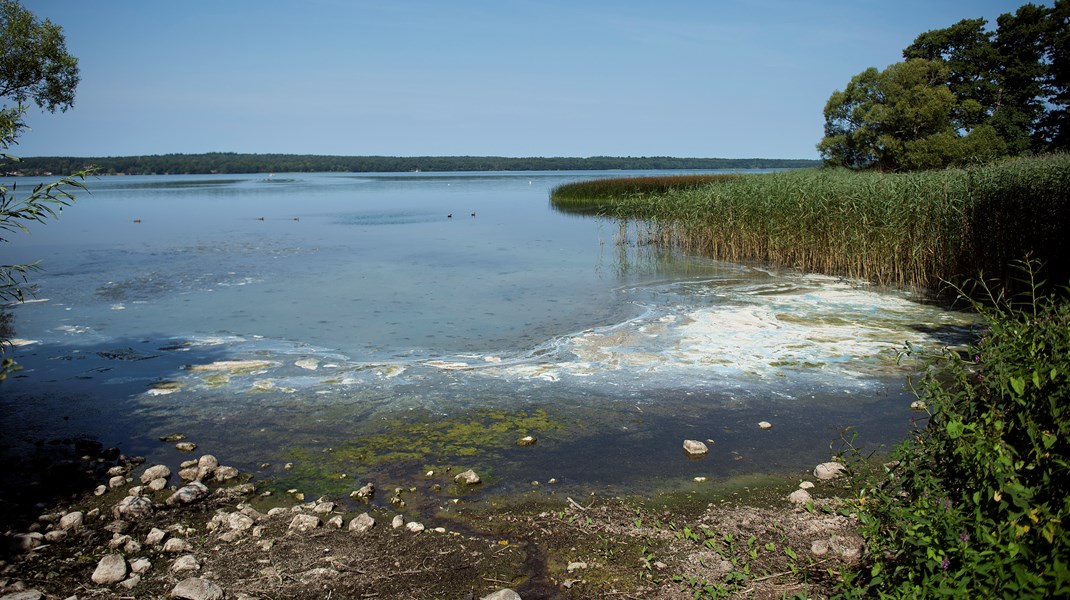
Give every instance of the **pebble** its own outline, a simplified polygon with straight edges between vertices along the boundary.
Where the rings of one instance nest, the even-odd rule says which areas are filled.
[[[154,465],[145,470],[141,475],[140,478],[141,483],[146,484],[155,479],[161,478],[166,479],[170,477],[171,473],[170,469],[164,465]]]
[[[171,553],[175,554],[191,552],[193,550],[191,545],[185,540],[181,538],[169,538],[164,544],[162,550],[166,553]]]
[[[313,515],[299,514],[293,517],[289,526],[289,530],[295,530],[299,532],[307,532],[319,528],[322,522],[320,518]]]
[[[773,427],[771,423],[767,421],[762,421],[758,423],[758,427],[763,430],[770,429]]]
[[[60,518],[59,524],[59,528],[63,530],[79,529],[83,524],[84,520],[84,514],[79,511],[74,511],[67,514]]]
[[[405,527],[411,532],[416,533],[424,532],[425,526],[423,524],[416,522],[408,522]]]
[[[480,600],[522,600],[521,596],[518,593],[511,589],[502,589],[480,598]]]
[[[812,500],[811,495],[806,490],[802,489],[798,489],[793,492],[788,496],[788,500],[795,504],[804,504]]]
[[[189,442],[180,442],[174,445],[176,449],[181,452],[192,452],[196,450],[197,446],[195,443]]]
[[[200,570],[201,564],[193,554],[187,554],[177,558],[171,565],[170,570],[173,573],[179,573],[185,571],[195,571]]]
[[[392,527],[395,529],[402,527],[405,523],[403,515],[396,515],[392,520]]]
[[[181,488],[168,498],[165,502],[168,506],[182,506],[191,504],[209,495],[209,489],[202,483],[198,481],[194,481]]]

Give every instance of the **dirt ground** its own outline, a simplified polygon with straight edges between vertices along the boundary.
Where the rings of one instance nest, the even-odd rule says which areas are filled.
[[[168,507],[164,502],[182,483],[173,475],[170,488],[153,493],[141,490],[157,507],[149,517],[116,521],[112,508],[136,486],[144,465],[129,465],[130,482],[99,496],[72,492],[25,511],[5,510],[7,542],[0,566],[0,599],[14,593],[40,592],[44,598],[170,598],[178,583],[194,576],[212,583],[226,598],[287,599],[411,598],[478,599],[501,589],[512,589],[523,598],[755,598],[826,597],[832,594],[841,569],[855,561],[861,546],[848,503],[834,498],[843,490],[830,484],[814,489],[815,502],[799,507],[785,500],[793,486],[750,495],[743,501],[678,493],[652,498],[622,498],[534,493],[505,498],[457,499],[436,508],[406,514],[384,500],[366,506],[328,499],[305,502],[253,492],[230,481],[210,484],[213,495],[185,507]],[[103,555],[121,553],[129,565],[151,563],[146,571],[113,584],[95,584],[93,574]],[[27,550],[26,532],[45,534],[61,529],[59,517],[75,510],[86,515],[83,524]],[[363,534],[348,529],[351,519],[367,511],[376,524]],[[318,526],[303,532],[291,527],[298,515],[308,515]],[[407,523],[419,522],[425,529],[419,533],[390,523],[400,513]],[[163,541],[151,539],[153,528],[167,533]],[[178,548],[166,546],[167,539],[185,540]],[[81,471],[99,478],[100,467]],[[184,571],[175,571],[178,564],[196,565]]]

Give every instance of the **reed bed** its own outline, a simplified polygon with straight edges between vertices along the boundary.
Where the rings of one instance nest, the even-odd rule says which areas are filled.
[[[683,186],[652,193],[624,193],[613,197],[601,196],[587,200],[587,206],[635,224],[632,242],[676,247],[728,261],[756,261],[812,272],[827,273],[903,287],[938,288],[941,282],[983,276],[1010,282],[1010,263],[1030,256],[1046,263],[1045,275],[1059,283],[1070,281],[1070,155],[1056,155],[1019,159],[970,168],[900,174],[821,169],[738,176],[710,183]],[[583,212],[584,199],[575,193],[551,201],[561,210]],[[600,181],[598,189],[611,189],[608,182]]]
[[[639,198],[682,190],[696,189],[712,184],[738,179],[741,176],[734,174],[694,174],[684,175],[655,176],[595,179],[561,185],[551,190],[551,196],[554,206],[564,211],[583,214],[613,214],[620,200],[634,197]]]

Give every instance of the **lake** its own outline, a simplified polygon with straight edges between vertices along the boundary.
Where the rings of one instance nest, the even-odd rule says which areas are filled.
[[[645,493],[652,489],[707,485],[738,475],[804,471],[829,458],[842,436],[856,434],[872,449],[904,439],[913,417],[907,376],[916,365],[897,361],[905,343],[932,349],[961,342],[973,323],[966,315],[914,300],[910,295],[831,277],[734,264],[621,242],[621,227],[614,220],[566,215],[551,209],[547,195],[558,184],[626,172],[527,172],[523,173],[284,174],[94,178],[60,219],[11,237],[4,262],[42,262],[35,302],[7,308],[20,345],[11,352],[24,369],[0,384],[2,431],[9,453],[54,439],[84,435],[173,467],[186,457],[158,438],[176,432],[275,488],[344,494],[360,481],[407,486],[424,485],[426,472],[474,468],[484,477],[483,492],[512,492],[554,479],[559,487]],[[691,461],[682,452],[683,439],[709,440],[710,455]],[[528,433],[539,440],[532,447],[515,444]]]

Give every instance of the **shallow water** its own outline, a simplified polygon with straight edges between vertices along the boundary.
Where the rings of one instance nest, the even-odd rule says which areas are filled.
[[[11,449],[40,440],[86,434],[156,461],[177,462],[182,457],[156,438],[175,431],[187,433],[201,448],[283,485],[328,491],[324,477],[406,481],[435,466],[477,467],[488,475],[488,490],[505,491],[552,478],[566,484],[642,491],[647,485],[807,467],[828,458],[831,444],[852,427],[870,445],[890,444],[906,435],[911,418],[906,365],[896,357],[906,342],[932,348],[961,342],[971,323],[967,316],[838,278],[779,272],[617,244],[616,223],[556,213],[548,205],[548,190],[560,183],[616,173],[582,173],[182,176],[100,178],[60,218],[5,247],[8,262],[43,259],[36,302],[9,308],[19,345],[13,355],[26,368],[0,386],[3,433]],[[712,440],[710,457],[694,462],[681,455],[683,438]],[[526,432],[540,438],[535,447],[518,449],[512,442]],[[775,424],[771,431],[758,430],[761,419]]]

